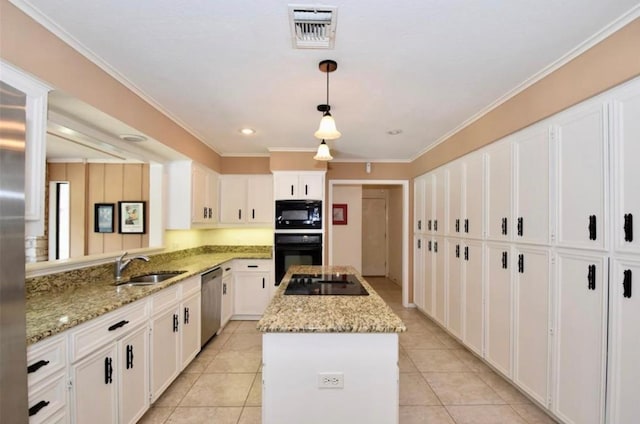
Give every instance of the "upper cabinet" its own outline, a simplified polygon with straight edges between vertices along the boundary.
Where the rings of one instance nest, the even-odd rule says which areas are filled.
[[[26,114],[25,177],[25,235],[30,236],[44,236],[45,222],[44,210],[45,194],[45,163],[46,145],[47,99],[50,88],[37,80],[5,62],[0,61],[2,68],[2,81],[26,94]]]
[[[271,175],[224,175],[220,177],[220,222],[224,224],[266,224],[273,225],[274,217],[273,194],[273,180]]]
[[[486,223],[486,235],[488,240],[510,240],[512,233],[512,216],[511,212],[512,198],[512,175],[511,177],[512,165],[511,144],[510,140],[502,140],[488,147],[485,152],[486,170],[486,194],[487,210]]]
[[[191,161],[176,161],[170,163],[167,168],[168,177],[167,182],[169,198],[168,204],[167,229],[187,229],[212,225],[217,223],[218,209],[218,174],[211,170]]]
[[[324,194],[324,187],[325,177],[324,172],[294,172],[285,171],[281,172],[274,172],[275,200],[304,199],[323,200]]]

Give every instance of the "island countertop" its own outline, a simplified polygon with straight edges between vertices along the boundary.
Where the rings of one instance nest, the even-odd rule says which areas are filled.
[[[258,330],[264,333],[398,333],[406,331],[406,327],[402,321],[357,271],[352,266],[315,266],[295,265],[289,269],[262,318],[257,325]],[[352,274],[356,276],[368,292],[369,296],[344,296],[332,295],[326,296],[284,295],[284,291],[289,282],[291,275],[301,273],[329,273]]]

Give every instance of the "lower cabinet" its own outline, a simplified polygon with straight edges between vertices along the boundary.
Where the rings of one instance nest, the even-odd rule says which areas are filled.
[[[447,266],[447,304],[448,308],[446,328],[457,338],[462,339],[462,319],[463,311],[462,294],[463,284],[461,271],[462,269],[462,244],[460,239],[445,239],[445,247]]]
[[[221,328],[223,328],[230,320],[234,313],[234,289],[232,269],[231,264],[223,264],[222,290],[221,321]]]
[[[463,342],[479,356],[483,356],[484,340],[484,302],[483,271],[483,256],[484,252],[482,242],[468,240],[463,243],[461,255],[462,256],[464,289],[463,294]]]
[[[234,307],[234,315],[246,318],[255,318],[263,314],[265,309],[268,304],[270,299],[271,261],[267,260],[236,260],[234,264],[233,274],[234,278],[234,294],[235,298]]]
[[[199,352],[201,347],[201,294],[198,290],[196,293],[191,295],[182,301],[181,306],[181,343],[181,364],[180,371],[187,367]]]
[[[433,317],[437,322],[446,327],[446,310],[447,300],[446,283],[445,279],[446,271],[445,251],[444,240],[441,236],[433,238],[432,251],[434,274],[434,278],[433,282],[434,286],[434,293]]]

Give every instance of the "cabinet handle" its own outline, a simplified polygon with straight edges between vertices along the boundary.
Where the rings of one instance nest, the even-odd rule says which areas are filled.
[[[223,295],[226,295],[227,293],[227,286],[225,282],[223,285]]]
[[[625,235],[624,240],[627,242],[632,242],[633,240],[633,215],[630,213],[624,215],[624,231]]]
[[[130,322],[126,320],[123,320],[113,325],[109,327],[108,326],[108,331],[113,331],[124,326]]]
[[[178,332],[179,318],[178,314],[174,314],[173,317],[173,332]]]
[[[134,359],[133,350],[133,345],[127,345],[126,348],[126,369],[132,369],[133,367],[133,357]]]
[[[27,367],[27,372],[30,373],[36,372],[38,370],[42,367],[47,365],[51,362],[43,360],[39,360],[39,361]]]
[[[212,210],[212,208],[208,208],[208,218],[211,219],[213,215]]]
[[[432,242],[430,239],[428,242],[428,251],[432,251]]]
[[[455,257],[458,258],[460,257],[460,246],[457,244],[455,248]]]
[[[624,275],[623,282],[623,297],[627,298],[631,298],[632,294],[632,271],[630,270],[625,270],[623,274]]]
[[[591,290],[595,290],[596,288],[595,278],[596,268],[596,264],[592,264],[588,266],[588,289]]]
[[[112,375],[113,371],[112,364],[112,359],[106,356],[105,361],[105,384],[108,384],[112,383]]]
[[[231,267],[227,267],[226,269],[225,267],[225,271],[230,271],[231,269]]]
[[[592,240],[596,240],[597,238],[596,227],[597,229],[596,220],[596,215],[590,215],[589,218],[588,231],[589,229],[589,239]]]
[[[294,194],[294,185],[291,185],[291,196],[295,195]]]
[[[184,324],[189,324],[189,320],[190,314],[189,309],[190,308],[186,307],[184,309]]]
[[[258,265],[247,265],[247,268],[258,268]]]
[[[308,186],[309,185],[305,184],[305,195],[308,195]]]
[[[437,231],[438,229],[437,220],[434,220],[434,231]]]
[[[262,281],[262,288],[265,289],[265,279],[263,276]]]
[[[467,246],[465,246],[464,251],[464,260],[467,261],[469,260],[469,247]]]
[[[420,249],[421,249],[421,241],[422,240],[418,239],[417,248]]]
[[[469,233],[469,220],[467,219],[465,219],[464,224],[464,229],[465,233]]]
[[[205,206],[203,209],[203,218],[205,218],[206,220],[208,213],[207,214],[207,209]]]
[[[519,236],[523,236],[523,217],[518,217],[517,222],[517,235]]]
[[[252,219],[255,220],[255,209],[252,209]]]
[[[50,404],[50,403],[51,402],[42,400],[35,405],[29,408],[28,412],[28,416],[30,417],[35,415],[42,409]]]
[[[460,232],[460,221],[461,220],[457,219],[455,221],[455,232],[458,233]]]
[[[507,269],[507,255],[508,255],[507,251],[503,251],[502,254],[502,267],[503,269]]]
[[[241,209],[239,209],[238,212],[238,219],[241,220],[242,218]]]
[[[431,231],[432,229],[432,220],[428,220],[428,231]]]
[[[437,253],[438,249],[438,244],[436,240],[434,243],[434,252]]]
[[[507,229],[508,231],[507,223],[507,219],[508,218],[504,217],[502,219],[502,235],[507,235]]]
[[[520,273],[524,273],[524,256],[523,254],[519,254],[518,263],[518,272]]]
[[[421,230],[421,220],[418,220],[418,225],[417,223],[418,230]]]

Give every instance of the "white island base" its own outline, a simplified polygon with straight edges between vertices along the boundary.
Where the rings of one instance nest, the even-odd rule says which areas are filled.
[[[262,424],[397,424],[399,419],[398,333],[263,333],[263,351]],[[320,388],[321,384],[333,388]]]

